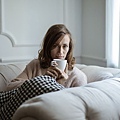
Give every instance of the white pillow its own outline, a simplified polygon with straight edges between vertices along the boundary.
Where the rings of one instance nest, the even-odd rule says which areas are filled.
[[[93,82],[94,82],[106,79],[111,78],[113,78],[113,74],[111,72],[107,71],[104,69],[100,67],[87,67],[84,69],[81,70],[86,74],[88,81],[88,83]]]

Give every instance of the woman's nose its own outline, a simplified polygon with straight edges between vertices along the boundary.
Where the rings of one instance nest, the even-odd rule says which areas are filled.
[[[59,47],[59,53],[62,53],[63,52],[63,48],[61,47]]]

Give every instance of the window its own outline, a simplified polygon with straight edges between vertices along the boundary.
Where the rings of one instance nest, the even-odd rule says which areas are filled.
[[[119,39],[120,41],[119,36],[119,28],[120,28],[119,24],[120,20],[119,21],[120,15],[120,0],[106,0],[106,52],[107,62],[107,66],[112,67],[119,67]]]

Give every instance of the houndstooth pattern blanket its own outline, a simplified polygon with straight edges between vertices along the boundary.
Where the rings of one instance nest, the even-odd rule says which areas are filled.
[[[7,92],[0,92],[0,120],[11,120],[13,115],[19,106],[27,100],[33,97],[46,93],[57,91],[64,89],[64,86],[60,85],[62,84],[57,83],[55,79],[49,76],[45,76],[47,75],[43,76],[38,76],[32,79],[28,80],[25,81],[20,87]]]

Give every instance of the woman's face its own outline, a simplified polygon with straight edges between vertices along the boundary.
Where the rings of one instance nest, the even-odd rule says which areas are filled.
[[[55,44],[53,45],[53,49],[51,51],[51,55],[52,59],[65,59],[67,54],[69,50],[69,46],[70,40],[69,35],[65,35],[63,38],[59,38]]]

